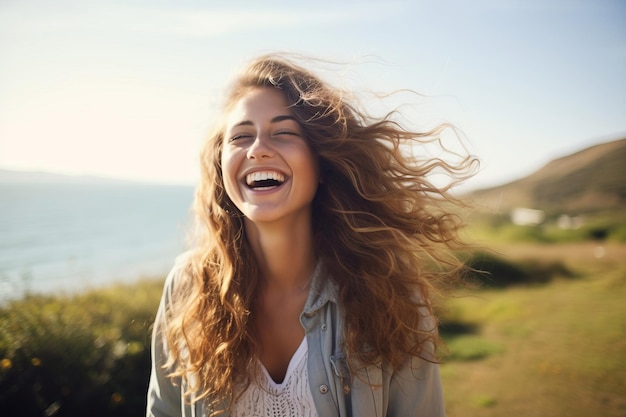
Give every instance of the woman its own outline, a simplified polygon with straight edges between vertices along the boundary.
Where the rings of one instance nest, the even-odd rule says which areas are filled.
[[[195,250],[179,258],[168,278],[154,328],[152,372],[148,396],[148,416],[437,416],[445,415],[437,359],[438,335],[432,300],[437,281],[452,281],[460,264],[442,254],[441,247],[458,247],[457,223],[449,213],[435,209],[449,196],[429,182],[426,175],[440,168],[460,177],[473,163],[470,157],[455,167],[438,159],[422,162],[403,153],[405,146],[432,142],[444,127],[425,133],[409,132],[393,121],[394,112],[379,120],[371,119],[345,100],[342,93],[284,57],[264,56],[252,61],[235,81],[225,103],[223,116],[206,142],[202,155],[202,177],[196,193],[195,210],[202,233]]]

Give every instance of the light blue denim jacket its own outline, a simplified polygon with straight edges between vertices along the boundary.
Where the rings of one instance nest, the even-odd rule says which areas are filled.
[[[416,357],[411,357],[399,371],[394,371],[391,365],[369,366],[359,371],[357,375],[350,375],[344,353],[340,348],[343,335],[343,318],[337,302],[337,288],[324,272],[322,267],[318,265],[313,278],[310,292],[303,311],[300,316],[300,321],[305,331],[308,345],[308,360],[307,365],[310,388],[319,417],[418,417],[440,417],[445,415],[439,369],[438,365]],[[177,384],[168,378],[161,366],[165,361],[167,348],[161,332],[164,326],[165,309],[170,299],[173,282],[183,269],[183,261],[179,259],[167,278],[163,295],[156,319],[152,339],[152,369],[148,393],[147,416],[162,417],[203,417],[211,414],[202,400],[191,405],[182,400],[182,388],[179,380]]]

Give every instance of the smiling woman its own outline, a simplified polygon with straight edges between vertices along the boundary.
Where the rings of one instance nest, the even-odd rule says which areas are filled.
[[[202,176],[196,192],[195,210],[200,228],[196,249],[180,257],[168,278],[154,328],[152,373],[148,397],[148,416],[230,415],[235,416],[355,416],[362,417],[444,415],[437,351],[439,339],[432,292],[455,282],[461,263],[448,253],[465,245],[458,239],[459,222],[446,210],[438,209],[443,201],[454,202],[446,190],[430,183],[431,173],[443,170],[457,180],[469,174],[475,160],[469,156],[454,166],[441,159],[423,160],[403,151],[436,142],[444,127],[426,132],[410,132],[394,121],[394,112],[380,119],[371,119],[343,98],[347,95],[321,81],[309,71],[280,56],[263,56],[251,62],[234,82],[217,125],[207,139],[201,158]]]

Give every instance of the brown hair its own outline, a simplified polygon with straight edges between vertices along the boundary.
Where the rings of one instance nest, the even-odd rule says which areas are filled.
[[[351,366],[377,364],[384,361],[398,368],[408,355],[425,356],[425,342],[438,343],[437,329],[424,329],[423,309],[433,314],[433,290],[453,281],[461,264],[446,250],[463,246],[458,237],[459,220],[441,205],[456,201],[448,195],[449,187],[436,187],[427,177],[441,168],[456,180],[468,176],[476,160],[468,155],[455,165],[434,157],[420,159],[405,152],[407,146],[436,143],[446,124],[425,132],[412,132],[394,120],[395,111],[377,119],[369,117],[345,99],[346,95],[322,81],[307,70],[282,56],[268,55],[253,60],[235,80],[224,108],[225,115],[248,90],[263,87],[276,88],[283,93],[319,161],[322,181],[313,202],[313,214],[316,254],[339,287],[339,303],[345,315],[345,348]],[[170,349],[169,366],[175,365],[176,376],[197,375],[188,390],[196,399],[208,397],[213,405],[223,401],[232,402],[238,386],[248,384],[254,368],[256,344],[251,335],[249,318],[258,278],[257,264],[245,237],[241,215],[225,193],[220,164],[224,127],[222,120],[208,137],[201,157],[201,179],[196,191],[195,209],[200,235],[184,281],[176,284],[169,309],[166,333]]]

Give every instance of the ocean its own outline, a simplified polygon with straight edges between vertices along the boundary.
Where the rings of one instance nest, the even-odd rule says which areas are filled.
[[[133,183],[103,181],[91,183],[0,182],[0,301],[18,298],[27,293],[42,293],[47,294],[72,293],[117,283],[130,283],[142,278],[164,278],[178,254],[185,250],[192,220],[190,210],[193,198],[193,188],[184,186],[149,185]]]

